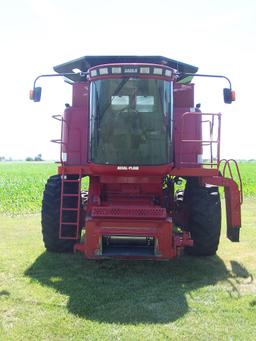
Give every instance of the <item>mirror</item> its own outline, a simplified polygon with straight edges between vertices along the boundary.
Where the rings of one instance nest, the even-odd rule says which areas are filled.
[[[42,89],[41,87],[36,87],[31,91],[30,92],[30,99],[34,101],[35,102],[40,102]]]
[[[234,100],[235,102],[235,92],[233,91],[229,88],[224,88],[223,91],[224,103],[229,104],[231,104]]]

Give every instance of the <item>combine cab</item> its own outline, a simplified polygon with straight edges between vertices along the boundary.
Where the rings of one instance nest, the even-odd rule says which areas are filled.
[[[170,259],[180,255],[184,249],[190,254],[206,256],[215,254],[218,248],[221,225],[221,205],[218,187],[224,187],[226,205],[227,237],[234,242],[239,241],[240,220],[240,208],[242,201],[242,186],[234,181],[232,171],[236,170],[240,179],[237,163],[233,160],[220,160],[220,132],[221,114],[201,112],[199,106],[195,106],[193,77],[217,77],[226,79],[229,86],[224,89],[224,103],[231,103],[234,99],[230,81],[223,76],[197,74],[196,67],[163,57],[151,56],[88,56],[55,67],[56,74],[38,76],[30,97],[36,102],[40,101],[41,88],[35,86],[39,78],[51,76],[63,76],[73,88],[73,103],[66,106],[63,116],[53,116],[61,122],[61,139],[53,141],[60,143],[60,164],[58,174],[49,178],[44,191],[42,211],[42,231],[46,249],[55,252],[69,252],[75,250],[83,252],[86,258],[93,259],[113,257],[143,259]],[[82,177],[89,177],[89,192],[81,191]]]

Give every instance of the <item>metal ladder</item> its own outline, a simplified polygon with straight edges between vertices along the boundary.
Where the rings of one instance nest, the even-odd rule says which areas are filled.
[[[80,235],[80,221],[81,199],[81,180],[82,178],[81,173],[77,175],[77,179],[68,179],[68,176],[62,172],[61,177],[62,180],[61,185],[61,197],[60,214],[60,218],[59,239],[65,239],[74,240],[79,239]],[[77,184],[77,186],[68,186],[71,184]],[[75,189],[71,187],[76,187]],[[73,190],[73,192],[70,191]]]

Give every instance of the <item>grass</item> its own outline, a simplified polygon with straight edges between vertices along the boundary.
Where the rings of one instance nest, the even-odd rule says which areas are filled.
[[[44,163],[0,163],[0,250],[1,254],[0,271],[0,340],[118,340],[254,340],[256,333],[256,284],[254,279],[256,275],[255,248],[256,242],[256,217],[255,213],[256,201],[256,163],[240,165],[246,196],[242,212],[243,224],[240,243],[232,243],[225,239],[225,225],[222,231],[222,235],[218,256],[204,258],[184,257],[168,262],[138,261],[86,261],[81,254],[53,254],[45,252],[42,241],[39,210],[40,210],[42,191],[47,178],[56,172],[56,165]],[[30,213],[22,216],[16,213]]]
[[[89,261],[84,259],[82,255],[53,254],[45,252],[41,239],[39,215],[27,215],[23,217],[0,215],[1,236],[0,243],[1,258],[0,269],[0,319],[1,323],[0,340],[176,340],[254,340],[256,333],[255,317],[256,313],[256,284],[254,278],[256,274],[255,252],[256,238],[255,198],[246,199],[243,214],[244,223],[241,243],[233,244],[222,237],[218,256],[205,258],[184,257],[168,262],[138,261]]]

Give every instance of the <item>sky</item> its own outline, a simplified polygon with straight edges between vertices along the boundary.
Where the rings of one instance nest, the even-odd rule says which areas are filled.
[[[229,105],[223,104],[222,89],[228,85],[222,80],[196,78],[196,103],[200,102],[202,112],[222,112],[221,158],[256,159],[256,111],[254,103],[255,96],[256,28],[256,0],[185,0],[181,1],[165,0],[71,0],[1,0],[0,5],[1,78],[0,89],[1,103],[0,120],[0,156],[16,159],[23,159],[29,156],[33,157],[41,153],[44,159],[59,159],[59,147],[49,141],[60,137],[60,125],[50,117],[62,113],[66,102],[70,102],[71,86],[58,79],[42,79],[39,85],[43,87],[42,100],[39,104],[28,100],[28,95],[34,80],[39,74],[53,73],[53,66],[87,55],[160,55],[198,66],[200,73],[226,75],[231,79],[232,87],[236,92],[236,101]]]

